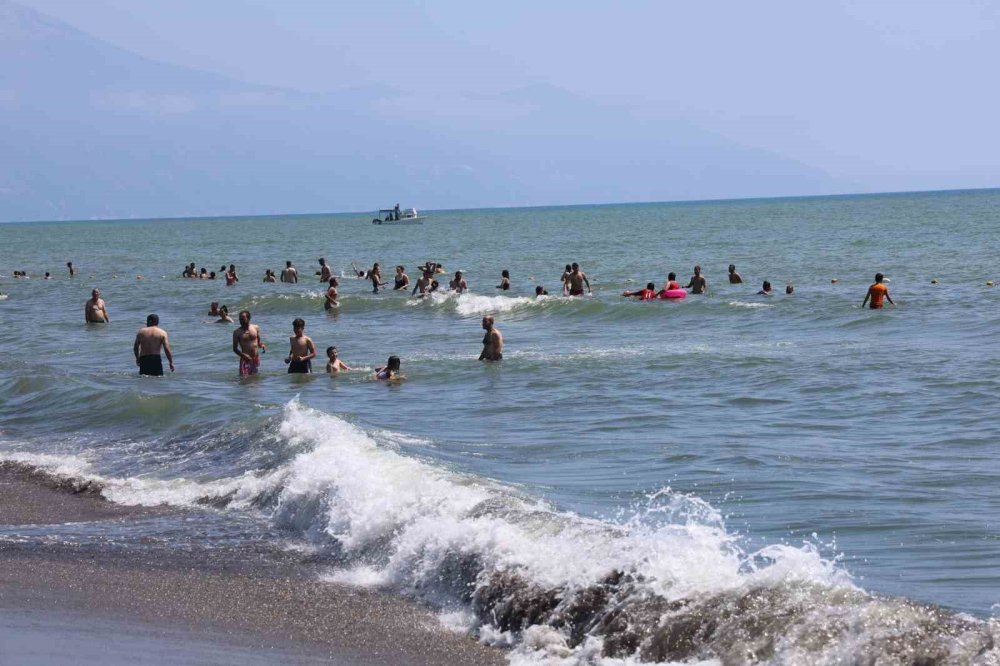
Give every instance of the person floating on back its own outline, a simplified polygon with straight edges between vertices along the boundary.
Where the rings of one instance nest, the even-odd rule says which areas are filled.
[[[494,316],[484,316],[482,320],[482,327],[486,332],[482,341],[483,347],[479,360],[482,361],[500,361],[503,357],[502,353],[504,344],[502,333],[494,326]]]
[[[305,323],[303,319],[297,317],[293,322],[293,336],[289,337],[290,347],[289,354],[285,359],[289,374],[302,374],[311,373],[311,359],[316,356],[316,350],[313,341],[304,333]]]
[[[640,301],[652,300],[656,298],[657,293],[655,289],[655,284],[652,282],[648,282],[645,289],[634,291],[626,291],[621,295],[624,297],[637,297]]]
[[[166,354],[171,372],[175,370],[172,353],[166,331],[160,328],[158,314],[149,314],[146,320],[146,327],[140,329],[136,336],[133,347],[136,363],[139,369],[139,374],[143,376],[160,376],[164,374],[162,365],[161,350]]]
[[[876,273],[875,278],[875,283],[870,286],[863,302],[862,306],[863,308],[870,303],[870,309],[879,309],[883,308],[883,299],[888,301],[890,304],[895,305],[888,292],[887,287],[883,284],[884,276],[882,273]]]

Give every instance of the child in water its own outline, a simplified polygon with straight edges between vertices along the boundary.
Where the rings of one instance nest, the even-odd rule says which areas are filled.
[[[326,372],[329,374],[336,374],[342,371],[346,372],[352,369],[338,358],[338,349],[334,346],[329,346],[326,351],[328,358],[328,362],[326,366]]]
[[[386,366],[376,368],[375,375],[375,379],[381,381],[396,381],[405,379],[405,376],[401,374],[400,369],[401,362],[399,356],[389,356]]]

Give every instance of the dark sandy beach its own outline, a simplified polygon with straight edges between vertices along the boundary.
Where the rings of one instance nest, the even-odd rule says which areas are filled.
[[[0,545],[0,663],[35,664],[90,663],[99,656],[102,663],[213,664],[323,663],[346,664],[499,664],[505,661],[503,653],[443,629],[432,613],[419,605],[382,593],[319,582],[315,566],[259,552],[222,552],[204,549],[139,550],[69,546],[29,540],[22,543],[9,540]],[[0,525],[56,524],[85,521],[129,521],[161,510],[116,506],[89,489],[56,487],[52,480],[11,465],[0,466]]]

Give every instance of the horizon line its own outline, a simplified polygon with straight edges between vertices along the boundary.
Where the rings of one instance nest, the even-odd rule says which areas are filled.
[[[871,192],[849,192],[830,194],[819,194],[683,199],[651,201],[595,202],[568,204],[545,204],[514,206],[487,206],[460,208],[435,208],[421,209],[427,212],[449,213],[463,211],[518,210],[622,206],[662,205],[681,205],[707,203],[759,202],[804,199],[826,199],[852,197],[867,197],[982,192],[1000,190],[1000,186],[989,187]],[[69,219],[0,220],[0,225],[15,224],[60,224],[94,222],[171,221],[244,219],[256,219],[280,217],[308,217],[356,215],[367,214],[370,210],[354,210],[350,211],[263,213],[242,214],[238,213],[224,214],[139,217],[100,217]]]

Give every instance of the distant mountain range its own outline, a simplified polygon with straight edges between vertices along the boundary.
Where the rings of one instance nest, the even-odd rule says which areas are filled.
[[[16,220],[280,213],[369,210],[399,202],[422,209],[664,200],[833,193],[848,188],[821,171],[762,150],[744,147],[681,119],[677,111],[610,105],[546,85],[529,86],[497,97],[458,93],[446,100],[377,86],[323,95],[245,83],[219,75],[151,60],[109,44],[20,5],[0,0],[0,221]]]

